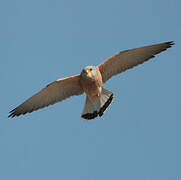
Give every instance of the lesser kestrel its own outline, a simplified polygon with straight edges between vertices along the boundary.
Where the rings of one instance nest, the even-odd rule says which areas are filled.
[[[111,103],[113,99],[113,93],[107,89],[103,88],[102,84],[109,80],[113,76],[125,71],[150,59],[154,57],[154,55],[158,54],[170,47],[175,43],[172,42],[167,42],[163,43],[133,49],[120,52],[112,56],[97,66],[88,66],[83,69],[81,73],[73,76],[58,79],[50,84],[40,91],[31,97],[23,103],[11,111],[9,117],[13,117],[23,115],[48,106],[54,104],[67,98],[71,96],[77,95],[86,94],[86,100],[83,112],[81,117],[88,120],[96,118],[98,116],[102,116],[104,112]]]

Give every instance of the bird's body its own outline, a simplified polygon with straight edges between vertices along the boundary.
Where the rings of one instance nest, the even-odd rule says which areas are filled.
[[[112,101],[113,97],[113,93],[109,91],[102,87],[102,76],[99,70],[99,67],[93,66],[86,66],[82,71],[80,75],[80,84],[87,96],[86,101],[82,115],[83,118],[86,119],[92,119],[98,116],[98,115],[102,117],[103,113]],[[111,96],[111,100],[109,100],[110,98]],[[110,101],[109,103],[107,102]]]
[[[99,67],[92,66],[88,66],[84,68],[81,74],[80,83],[84,91],[87,95],[90,98],[94,96],[100,96],[102,89],[102,77],[100,72],[98,68]],[[94,77],[91,72],[91,71],[95,71],[96,73],[96,74]]]
[[[84,91],[90,98],[94,96],[100,96],[102,89],[102,84],[100,84],[98,80],[94,80],[82,79],[81,77],[80,83],[81,81],[81,85]]]
[[[82,118],[87,119],[93,119],[98,116],[102,116],[104,112],[111,103],[113,99],[113,93],[102,86],[102,84],[109,80],[113,76],[118,74],[137,65],[141,64],[150,59],[161,52],[172,46],[174,42],[167,42],[149,46],[128,50],[120,52],[112,56],[102,63],[97,66],[87,66],[83,69],[81,73],[74,76],[63,78],[58,79],[50,84],[27,100],[19,106],[11,111],[9,117],[13,117],[21,115],[32,112],[41,108],[54,104],[67,98],[71,96],[78,95],[85,93],[87,96],[86,101],[82,115]]]

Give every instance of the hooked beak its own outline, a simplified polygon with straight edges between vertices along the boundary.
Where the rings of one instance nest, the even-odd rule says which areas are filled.
[[[86,74],[87,77],[92,78],[92,75],[90,70],[88,69],[82,71]]]

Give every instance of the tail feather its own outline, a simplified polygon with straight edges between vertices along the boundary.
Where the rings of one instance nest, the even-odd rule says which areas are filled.
[[[101,117],[102,116],[104,112],[108,107],[111,103],[113,99],[113,94],[111,94],[111,95],[104,105],[102,106],[99,112],[99,116]]]
[[[88,120],[91,119],[93,119],[97,117],[98,116],[95,105],[92,103],[88,97],[87,95],[86,100],[86,101],[83,112],[81,117]]]
[[[86,100],[86,101],[83,112],[81,117],[88,120],[96,118],[99,114],[100,118],[102,116],[104,112],[111,103],[113,99],[113,93],[110,91],[104,88],[102,88],[101,96],[96,96],[92,99],[90,100],[87,95]]]

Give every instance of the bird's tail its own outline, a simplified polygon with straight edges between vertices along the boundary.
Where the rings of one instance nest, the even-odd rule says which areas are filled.
[[[113,99],[113,93],[110,91],[104,88],[102,88],[102,91],[100,96],[95,96],[94,98],[90,100],[87,95],[86,100],[86,101],[83,112],[81,116],[83,118],[89,120],[96,118],[98,116],[102,116],[104,112],[111,103]]]

